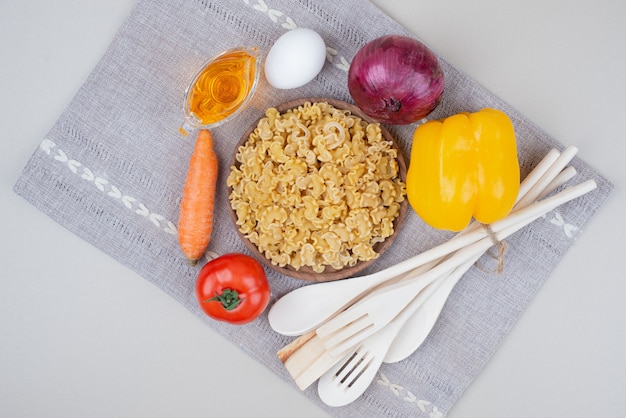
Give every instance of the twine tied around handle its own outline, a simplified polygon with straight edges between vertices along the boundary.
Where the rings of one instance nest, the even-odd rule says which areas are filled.
[[[480,224],[484,228],[494,245],[498,247],[497,255],[490,251],[486,252],[493,258],[497,260],[497,265],[496,269],[491,271],[500,274],[504,271],[504,259],[505,253],[507,249],[507,245],[505,241],[499,240],[493,230],[489,224]],[[481,270],[486,271],[482,267]]]

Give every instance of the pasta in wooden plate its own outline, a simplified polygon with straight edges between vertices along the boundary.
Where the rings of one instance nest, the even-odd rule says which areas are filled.
[[[373,262],[390,244],[406,212],[405,163],[389,133],[377,123],[372,123],[355,107],[346,103],[324,99],[309,99],[267,109],[264,116],[248,131],[235,151],[227,181],[232,218],[246,245],[270,267],[293,277],[320,281],[333,280],[350,276]]]

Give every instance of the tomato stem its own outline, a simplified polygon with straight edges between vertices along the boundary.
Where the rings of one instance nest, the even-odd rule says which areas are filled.
[[[239,293],[235,290],[228,288],[223,290],[221,295],[216,292],[215,296],[211,298],[204,301],[205,303],[215,301],[222,303],[222,306],[228,311],[235,309],[244,299],[239,297]]]

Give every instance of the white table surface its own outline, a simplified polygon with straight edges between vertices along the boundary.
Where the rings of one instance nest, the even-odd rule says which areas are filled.
[[[197,320],[173,299],[139,276],[65,230],[11,191],[22,167],[98,61],[133,4],[133,0],[87,1],[1,0],[0,5],[1,206],[2,224],[0,290],[0,417],[240,417],[325,416],[316,405]],[[565,0],[475,0],[470,2],[375,0],[383,10],[417,34],[452,63],[514,106],[565,145],[578,145],[579,155],[616,184],[616,190],[557,268],[482,373],[450,413],[449,418],[532,417],[624,417],[626,410],[626,256],[622,240],[626,235],[625,209],[626,157],[626,2],[620,0],[569,1]]]

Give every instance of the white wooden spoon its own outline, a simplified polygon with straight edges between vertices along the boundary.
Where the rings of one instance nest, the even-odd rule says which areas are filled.
[[[452,289],[463,275],[483,253],[475,253],[472,257],[468,258],[451,272],[448,276],[444,276],[430,285],[437,285],[432,292],[422,291],[384,327],[377,326],[373,323],[376,330],[360,341],[353,350],[349,350],[345,357],[320,377],[318,384],[318,392],[321,399],[330,406],[344,406],[356,400],[370,385],[383,361],[387,359],[389,351],[397,337],[407,321],[423,308],[434,309],[432,313],[435,318],[439,313]],[[595,188],[595,182],[589,181],[579,187],[580,191],[589,191]],[[426,324],[427,329],[424,334],[424,339],[430,330],[430,326]],[[432,306],[424,305],[427,301],[435,301]],[[332,349],[337,350],[337,343],[332,343]],[[331,329],[330,333],[342,332],[339,330]],[[325,332],[320,333],[318,328],[318,334],[325,334]],[[347,337],[343,337],[343,343]],[[375,313],[370,311],[370,315]]]
[[[289,336],[301,335],[313,330],[333,316],[374,288],[388,281],[399,280],[406,274],[411,274],[415,276],[414,270],[446,256],[487,237],[487,232],[481,228],[465,234],[456,236],[443,244],[439,245],[384,270],[368,275],[335,281],[319,283],[304,286],[294,290],[280,298],[273,304],[268,313],[269,324],[278,333]],[[493,227],[494,233],[508,226],[508,222],[504,219],[502,224]]]
[[[394,313],[399,313],[419,292],[439,278],[443,277],[477,254],[481,254],[494,244],[491,237],[486,237],[457,251],[447,259],[427,272],[419,276],[417,280],[405,281],[388,286],[356,303],[316,329],[317,335],[324,339],[324,345],[333,353],[337,353],[348,348],[352,344],[359,341],[372,334],[389,322],[395,317]],[[595,181],[589,180],[578,185],[570,187],[554,195],[532,204],[511,214],[501,221],[494,222],[491,226],[498,241],[502,240],[544,214],[562,204],[587,193],[597,187]],[[507,228],[500,228],[505,220]]]
[[[374,274],[355,278],[304,286],[295,290],[280,298],[269,310],[268,317],[270,324],[275,331],[284,335],[293,336],[302,335],[311,331],[321,324],[375,287],[389,281],[397,280],[403,274],[429,263],[435,263],[445,256],[486,236],[486,232],[482,228],[477,229],[473,223],[467,230],[445,243],[387,269]],[[561,154],[555,149],[550,150],[542,160],[529,174],[521,184],[518,201],[526,196],[537,182],[547,181],[546,172],[559,173],[577,152],[577,148],[569,147]]]
[[[436,322],[449,296],[457,282],[451,276],[434,283],[424,290],[423,293],[428,293],[429,297],[419,309],[407,320],[390,347],[384,360],[385,363],[395,363],[405,359],[418,349],[430,333]],[[536,175],[542,174],[535,178],[526,177],[525,182],[533,183],[520,193],[516,207],[518,209],[525,206],[528,201],[521,201],[527,192],[537,197],[535,190],[547,184],[538,196],[541,198],[560,187],[576,174],[576,170],[572,167],[568,167],[557,174],[545,168],[539,166]]]

